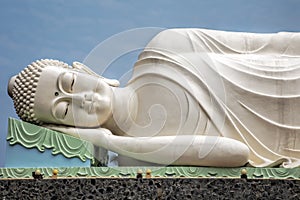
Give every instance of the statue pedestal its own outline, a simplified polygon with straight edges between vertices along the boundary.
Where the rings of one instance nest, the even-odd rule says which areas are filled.
[[[59,177],[120,177],[122,178],[135,177],[137,170],[141,169],[145,172],[149,168],[152,172],[152,177],[175,177],[197,178],[201,177],[208,178],[212,177],[217,178],[235,178],[240,177],[242,169],[246,169],[248,178],[287,179],[300,179],[300,168],[255,168],[251,167],[233,168],[200,167],[190,166],[173,166],[168,167],[162,166],[139,165],[135,167],[91,167],[91,164],[94,160],[94,152],[100,156],[101,149],[94,150],[94,146],[88,142],[60,133],[38,126],[14,119],[10,118],[7,138],[8,142],[7,147],[5,168],[0,168],[0,177],[5,178],[30,178],[34,170],[38,168],[47,177],[51,177],[54,166],[60,171]]]
[[[78,158],[67,158],[60,154],[56,155],[52,154],[51,150],[47,149],[44,150],[44,152],[40,152],[37,148],[28,149],[18,144],[14,144],[16,145],[7,145],[6,150],[6,156],[5,167],[8,168],[17,168],[24,167],[28,168],[41,167],[75,167],[73,166],[82,167],[88,167],[92,164],[90,160],[83,161]]]

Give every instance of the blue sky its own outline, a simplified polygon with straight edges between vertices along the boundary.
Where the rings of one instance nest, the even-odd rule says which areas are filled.
[[[0,121],[0,168],[3,164],[7,130],[7,117],[17,117],[14,111],[12,102],[8,96],[6,90],[7,83],[10,77],[20,72],[25,66],[38,59],[47,58],[59,59],[71,64],[74,61],[83,61],[92,49],[100,43],[110,37],[121,32],[136,28],[151,27],[172,28],[176,27],[203,28],[235,31],[258,32],[300,31],[300,1],[294,0],[209,0],[174,1],[170,0],[135,1],[131,0],[127,1],[112,0],[108,1],[92,0],[19,0],[0,0],[0,65],[1,69],[0,78],[0,100],[1,104]],[[134,53],[127,58],[115,63],[119,65],[107,74],[113,78],[118,78],[123,68],[131,68],[136,57]]]

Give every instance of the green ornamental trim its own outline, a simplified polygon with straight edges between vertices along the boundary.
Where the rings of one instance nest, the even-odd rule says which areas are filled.
[[[246,169],[248,179],[254,179],[258,178],[269,179],[300,179],[300,168],[253,168],[249,167],[241,168],[221,168],[199,167],[70,167],[72,168],[60,167],[62,168],[57,168],[59,172],[57,176],[61,178],[74,177],[105,177],[109,178],[113,177],[126,178],[132,178],[136,177],[137,170],[142,169],[144,177],[147,169],[152,170],[151,177],[168,178],[176,178],[180,177],[185,178],[239,178],[241,174],[242,169]],[[44,176],[44,178],[48,178],[52,176],[52,168],[4,168],[0,168],[0,178],[32,178],[32,173],[37,169],[39,169]]]
[[[61,154],[67,158],[71,158],[76,157],[80,159],[84,162],[88,159],[92,160],[92,164],[94,161],[93,152],[94,152],[92,144],[86,141],[81,140],[77,138],[64,134],[45,128],[12,118],[9,118],[9,122],[7,140],[10,145],[19,144],[27,148],[37,148],[40,152],[44,152],[46,148],[48,149],[52,149],[52,155]]]

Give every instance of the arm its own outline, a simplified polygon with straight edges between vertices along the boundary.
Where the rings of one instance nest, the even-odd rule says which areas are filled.
[[[218,167],[235,167],[242,166],[247,163],[249,156],[249,150],[247,146],[239,141],[227,138],[216,136],[187,135],[177,136],[136,137],[113,136],[108,129],[101,128],[95,129],[84,129],[68,127],[48,127],[54,130],[58,131],[92,142],[94,145],[99,146],[120,154],[140,160],[155,163],[166,165],[174,164],[177,165],[213,166]]]
[[[88,141],[97,146],[106,148],[105,147],[107,142],[107,135],[112,135],[111,131],[105,128],[101,128],[89,129],[72,127],[60,125],[53,125],[47,124],[49,125],[42,125],[46,128],[56,131],[73,136],[74,137],[79,138],[79,139]]]

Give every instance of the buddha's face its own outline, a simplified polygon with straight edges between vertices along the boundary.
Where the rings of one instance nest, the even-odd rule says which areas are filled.
[[[83,127],[96,127],[102,124],[110,117],[112,109],[111,101],[112,97],[112,90],[110,86],[101,79],[90,75],[65,68],[57,67],[46,67],[43,71],[39,79],[35,98],[34,111],[37,118],[41,121],[47,123],[61,124],[65,125]]]

